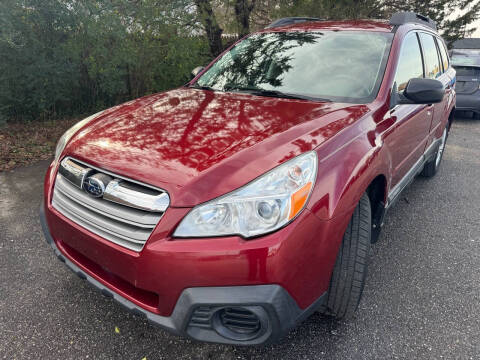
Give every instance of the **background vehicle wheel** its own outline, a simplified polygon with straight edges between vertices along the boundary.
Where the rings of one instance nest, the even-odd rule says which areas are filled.
[[[434,176],[437,172],[440,166],[441,160],[442,160],[448,135],[448,127],[449,129],[448,122],[442,134],[441,142],[436,154],[429,162],[425,163],[424,167],[421,173],[422,176],[429,178]]]
[[[368,261],[371,243],[371,209],[369,196],[365,193],[355,209],[344,236],[336,261],[331,279],[326,302],[320,312],[334,317],[340,319],[352,316],[359,304],[362,294],[366,278]]]

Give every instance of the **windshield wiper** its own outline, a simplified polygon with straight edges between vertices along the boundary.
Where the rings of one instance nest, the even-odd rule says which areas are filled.
[[[191,85],[188,85],[188,87],[198,89],[204,90],[217,91],[222,91],[221,89],[217,89],[209,86],[202,86],[195,84]]]
[[[249,94],[261,96],[282,98],[295,99],[314,101],[320,101],[331,102],[330,99],[315,97],[308,96],[304,95],[287,93],[281,91],[275,90],[271,90],[263,89],[252,87],[244,87],[230,86],[226,85],[224,89],[226,91],[244,92]]]

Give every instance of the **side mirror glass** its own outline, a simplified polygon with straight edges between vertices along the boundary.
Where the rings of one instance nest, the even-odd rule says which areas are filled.
[[[409,80],[403,94],[398,94],[397,104],[427,104],[438,103],[442,101],[444,97],[445,91],[443,84],[439,80],[420,78],[414,78]]]
[[[200,72],[204,70],[205,67],[199,66],[195,68],[194,68],[191,73],[191,77],[192,79],[196,77]]]

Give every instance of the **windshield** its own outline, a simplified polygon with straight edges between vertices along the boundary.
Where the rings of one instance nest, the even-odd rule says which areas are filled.
[[[364,103],[372,101],[376,96],[381,82],[393,35],[389,33],[343,31],[339,32],[327,31],[323,32],[285,32],[254,34],[239,43],[223,56],[207,71],[198,80],[196,85],[222,91],[249,91],[255,94],[270,93],[278,96],[285,95],[296,95],[307,98],[340,102]]]

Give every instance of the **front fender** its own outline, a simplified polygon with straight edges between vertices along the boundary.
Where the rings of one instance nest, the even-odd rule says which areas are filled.
[[[350,216],[361,197],[373,180],[382,174],[386,179],[385,197],[390,181],[391,167],[391,157],[387,149],[382,146],[383,142],[372,118],[365,121],[375,130],[365,130],[351,140],[342,144],[340,138],[329,144],[329,148],[317,149],[318,160],[319,158],[317,181],[309,203],[308,208],[318,217],[323,220],[328,220],[340,216]]]

